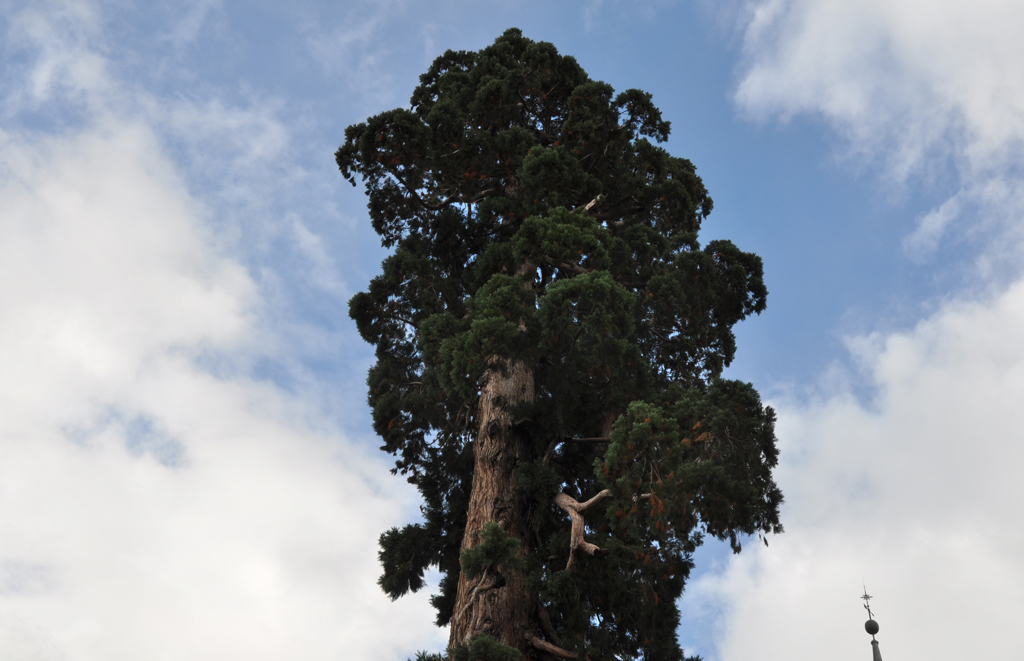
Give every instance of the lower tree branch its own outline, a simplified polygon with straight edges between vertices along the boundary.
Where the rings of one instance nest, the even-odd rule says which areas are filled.
[[[556,657],[568,659],[577,659],[578,655],[574,652],[569,651],[541,639],[532,634],[528,633],[526,637],[529,644],[536,649],[544,651]]]

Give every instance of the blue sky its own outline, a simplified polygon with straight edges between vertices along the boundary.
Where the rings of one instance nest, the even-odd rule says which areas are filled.
[[[897,658],[1019,657],[1024,537],[1014,526],[1024,495],[1017,473],[1024,458],[1018,419],[1024,388],[1023,172],[1024,138],[1024,9],[1005,2],[838,0],[507,2],[110,2],[44,1],[0,4],[4,39],[0,91],[0,361],[0,657],[19,659],[397,659],[444,644],[423,593],[391,603],[376,589],[376,536],[416,515],[416,496],[394,477],[370,430],[363,378],[373,356],[347,317],[347,300],[373,277],[384,254],[366,219],[364,196],[340,179],[332,158],[347,125],[406,102],[419,76],[444,49],[480,49],[511,25],[576,57],[593,78],[650,92],[673,128],[669,151],[693,160],[716,202],[702,238],[727,238],[765,258],[768,311],[738,327],[739,352],[729,376],[753,382],[778,410],[785,534],[733,557],[718,545],[702,551],[682,605],[681,643],[711,661],[747,658],[858,659],[869,653],[858,600],[862,579],[875,596],[884,654]]]

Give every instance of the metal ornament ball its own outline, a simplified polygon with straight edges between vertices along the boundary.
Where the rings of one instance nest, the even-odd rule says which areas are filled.
[[[879,629],[878,623],[872,619],[869,619],[865,624],[865,629],[869,634],[873,636],[878,633]]]

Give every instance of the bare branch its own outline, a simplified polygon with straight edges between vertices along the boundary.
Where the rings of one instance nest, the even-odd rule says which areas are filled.
[[[578,207],[572,211],[574,212],[587,212],[592,208],[598,203],[602,196],[599,194],[593,199],[588,203],[582,207]]]
[[[602,551],[599,547],[585,540],[585,522],[581,512],[587,509],[601,500],[610,495],[610,491],[606,488],[582,504],[564,493],[557,494],[554,498],[554,502],[569,514],[571,521],[570,554],[565,570],[570,571],[574,568],[576,551],[580,550],[589,555],[594,555]]]
[[[578,655],[539,638],[528,632],[526,637],[529,644],[536,649],[544,651],[557,657],[568,659],[577,659]]]
[[[612,494],[609,489],[605,489],[600,492],[588,500],[582,503],[578,503],[577,511],[581,512],[584,511]]]

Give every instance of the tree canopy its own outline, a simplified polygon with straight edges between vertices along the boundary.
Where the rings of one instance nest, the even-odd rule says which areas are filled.
[[[366,291],[351,298],[350,311],[363,338],[377,348],[368,382],[374,427],[401,473],[423,494],[422,521],[381,535],[382,588],[392,599],[424,587],[424,570],[435,565],[443,576],[433,600],[438,625],[451,625],[451,658],[681,659],[677,602],[693,564],[690,556],[707,535],[728,541],[738,553],[744,535],[778,533],[781,493],[770,473],[777,460],[773,415],[751,385],[720,378],[736,353],[733,325],[766,307],[761,258],[720,239],[701,246],[697,234],[713,205],[691,161],[670,155],[662,146],[671,128],[645,91],[620,91],[589,77],[575,60],[512,29],[478,52],[447,51],[422,75],[408,107],[391,110],[349,127],[335,158],[346,180],[365,183],[372,226],[392,252]]]

